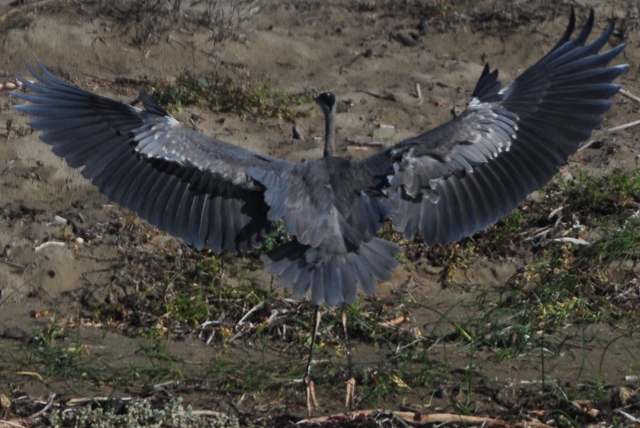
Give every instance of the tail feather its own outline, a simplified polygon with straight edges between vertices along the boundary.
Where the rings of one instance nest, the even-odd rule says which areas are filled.
[[[381,239],[375,238],[355,249],[351,249],[345,254],[327,253],[321,248],[313,248],[294,240],[263,255],[262,259],[267,263],[266,272],[279,276],[278,285],[282,287],[293,286],[293,296],[299,298],[304,296],[311,286],[311,298],[314,304],[326,303],[331,306],[338,306],[344,303],[354,303],[357,292],[358,283],[366,294],[375,293],[375,279],[386,282],[391,276],[391,270],[397,266],[398,262],[395,257],[402,250],[397,245]]]

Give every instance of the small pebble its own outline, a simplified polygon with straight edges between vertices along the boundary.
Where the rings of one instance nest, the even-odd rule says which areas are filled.
[[[417,42],[411,37],[401,32],[398,32],[393,35],[395,39],[405,46],[412,47],[417,45]]]
[[[293,126],[292,130],[293,136],[294,139],[303,140],[304,138],[302,133],[298,127],[297,126]]]
[[[422,17],[420,20],[418,27],[418,29],[421,35],[422,35],[426,34],[428,27],[428,20],[426,17]]]
[[[65,224],[67,223],[67,219],[57,215],[53,215],[50,221],[53,223],[60,223]]]
[[[29,337],[27,333],[22,329],[18,327],[11,327],[9,328],[8,328],[3,332],[2,337],[9,339],[20,340],[24,339]]]

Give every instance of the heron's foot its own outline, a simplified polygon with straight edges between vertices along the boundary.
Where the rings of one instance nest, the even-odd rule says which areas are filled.
[[[353,409],[354,404],[355,388],[356,381],[352,376],[346,383],[346,394],[345,405],[349,410]]]
[[[313,380],[309,377],[304,376],[303,381],[306,387],[306,400],[308,414],[310,417],[314,408],[315,410],[318,406],[315,394],[314,384]]]

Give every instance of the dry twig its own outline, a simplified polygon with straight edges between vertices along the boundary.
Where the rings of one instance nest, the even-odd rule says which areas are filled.
[[[624,129],[635,126],[640,124],[640,120],[638,120],[636,121],[630,122],[625,124],[614,127],[609,129],[608,131],[611,132]]]
[[[421,425],[427,423],[461,423],[467,425],[480,425],[484,427],[492,427],[490,426],[503,427],[522,428],[526,427],[543,428],[552,428],[551,426],[538,421],[531,421],[521,422],[513,424],[503,420],[486,417],[470,416],[451,414],[423,414],[411,412],[393,412],[393,415],[412,425]],[[373,418],[382,411],[369,409],[348,413],[350,414],[339,414],[308,419],[298,422],[300,424],[319,424],[331,421],[336,421],[345,420],[345,418],[352,419],[363,416]]]
[[[621,88],[619,91],[620,94],[636,102],[640,103],[640,97],[638,97],[626,90]]]
[[[34,8],[47,5],[47,4],[52,3],[59,0],[44,0],[34,3],[28,3],[17,7],[11,10],[0,17],[0,23],[4,23],[8,19],[14,15],[25,10],[30,8]]]

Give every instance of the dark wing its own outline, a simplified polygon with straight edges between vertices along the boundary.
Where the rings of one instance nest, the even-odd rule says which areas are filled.
[[[264,203],[263,187],[245,173],[249,167],[259,167],[264,170],[285,170],[291,167],[290,163],[256,153],[207,137],[180,124],[146,94],[142,96],[143,110],[83,90],[59,79],[39,64],[42,74],[28,67],[40,84],[19,80],[35,94],[12,92],[14,96],[32,103],[14,108],[36,118],[28,124],[44,132],[39,138],[51,145],[54,153],[64,158],[71,167],[84,167],[81,174],[89,179],[110,199],[128,208],[161,229],[200,249],[208,242],[214,252],[229,251],[247,251],[260,244],[270,225],[267,216],[268,206]]]
[[[402,142],[384,151],[363,160],[363,164],[379,175],[388,174],[388,192],[394,208],[393,224],[409,238],[413,238],[419,229],[427,245],[450,243],[485,228],[507,214],[531,193],[549,181],[567,159],[601,122],[602,115],[611,107],[610,98],[618,92],[620,86],[610,83],[627,69],[629,65],[607,66],[626,46],[621,45],[602,54],[598,54],[613,32],[613,26],[589,45],[584,45],[593,27],[594,16],[592,11],[584,28],[575,39],[569,40],[575,25],[573,8],[568,28],[559,42],[550,52],[502,90],[497,70],[491,72],[485,67],[466,110],[453,120],[429,132]]]

